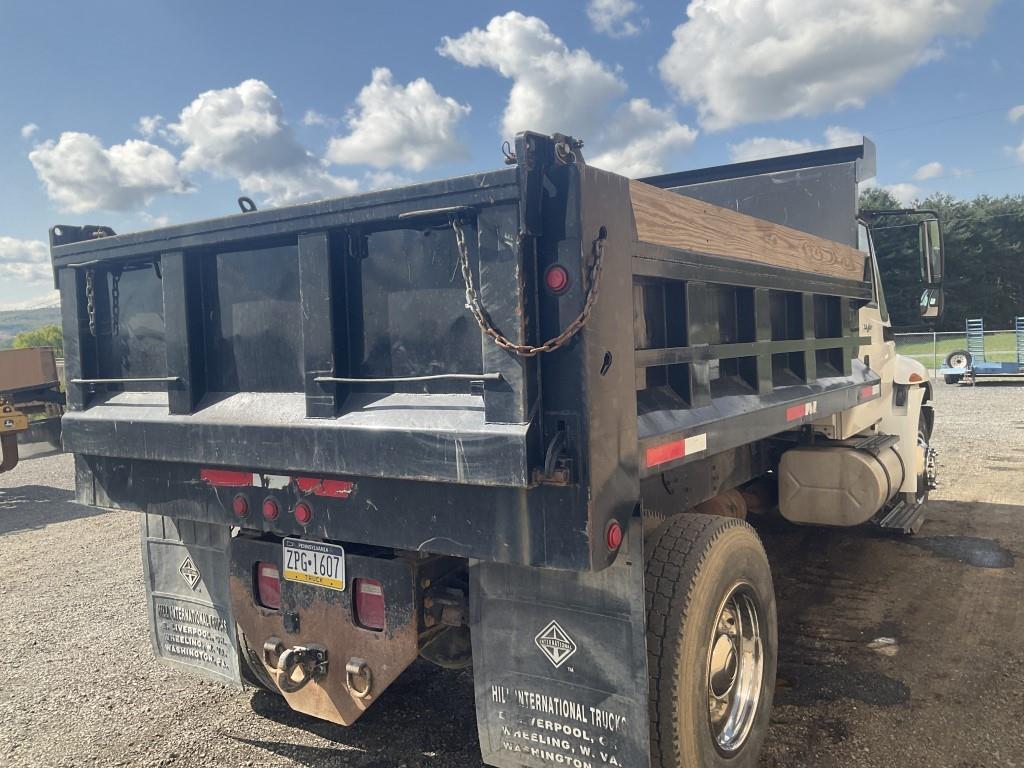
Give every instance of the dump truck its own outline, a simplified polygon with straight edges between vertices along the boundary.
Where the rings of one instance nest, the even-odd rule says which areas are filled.
[[[119,236],[106,227],[59,225],[50,230],[52,260],[62,305],[68,410],[62,423],[65,449],[75,454],[76,495],[82,505],[141,512],[141,549],[153,652],[170,666],[229,684],[266,688],[299,712],[349,726],[418,658],[446,668],[472,667],[482,760],[491,766],[754,766],[765,737],[776,679],[777,615],[769,562],[751,520],[779,516],[798,526],[878,526],[905,533],[919,527],[934,480],[932,386],[922,365],[897,354],[868,225],[857,217],[857,185],[875,173],[872,143],[633,181],[586,164],[580,142],[569,135],[519,134],[501,170],[270,210],[242,201],[243,214]],[[941,276],[941,231],[931,218],[922,222],[922,258]],[[922,315],[935,316],[942,287],[932,279],[922,300]]]

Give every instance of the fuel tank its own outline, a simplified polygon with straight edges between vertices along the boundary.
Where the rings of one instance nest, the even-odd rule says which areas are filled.
[[[898,492],[904,477],[904,468],[900,457],[891,445],[877,450],[867,450],[845,446],[802,446],[786,451],[782,456],[779,469],[779,509],[784,518],[796,523],[835,526],[852,526],[866,522]]]

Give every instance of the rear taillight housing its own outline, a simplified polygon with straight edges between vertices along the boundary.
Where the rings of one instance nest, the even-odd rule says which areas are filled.
[[[353,588],[355,596],[354,606],[355,622],[358,626],[375,631],[383,631],[385,624],[385,602],[383,586],[378,580],[358,578],[353,581]]]
[[[280,572],[278,567],[275,563],[263,562],[257,562],[256,567],[257,587],[256,591],[259,604],[268,609],[279,610],[281,605],[281,593]]]

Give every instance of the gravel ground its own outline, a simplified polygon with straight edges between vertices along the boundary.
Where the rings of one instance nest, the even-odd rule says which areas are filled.
[[[775,573],[780,610],[781,654],[776,706],[762,766],[1024,766],[1024,578],[1020,566],[1024,550],[1024,435],[1023,386],[989,381],[974,388],[937,386],[941,489],[934,496],[928,521],[918,537],[900,538],[869,530],[835,531],[761,526]],[[3,684],[0,688],[0,766],[350,766],[364,768],[478,766],[471,676],[417,665],[407,672],[353,728],[345,729],[292,713],[273,696],[196,681],[155,663],[149,645],[135,514],[94,511],[72,503],[73,466],[69,456],[28,460],[0,479],[0,637]]]

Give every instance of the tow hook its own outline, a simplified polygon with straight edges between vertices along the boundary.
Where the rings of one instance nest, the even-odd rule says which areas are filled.
[[[346,685],[351,694],[357,698],[363,699],[369,696],[372,686],[372,674],[370,668],[365,660],[353,657],[348,662],[346,666]],[[365,680],[365,684],[361,688],[355,684],[356,678],[361,678]]]
[[[318,646],[298,646],[286,648],[281,640],[275,637],[267,640],[264,646],[264,660],[268,665],[276,668],[278,675],[277,684],[283,693],[296,693],[310,682],[325,677],[328,672],[328,654],[325,648]],[[294,676],[296,670],[301,671],[301,675],[297,680]],[[272,662],[272,656],[277,656],[276,666]]]

